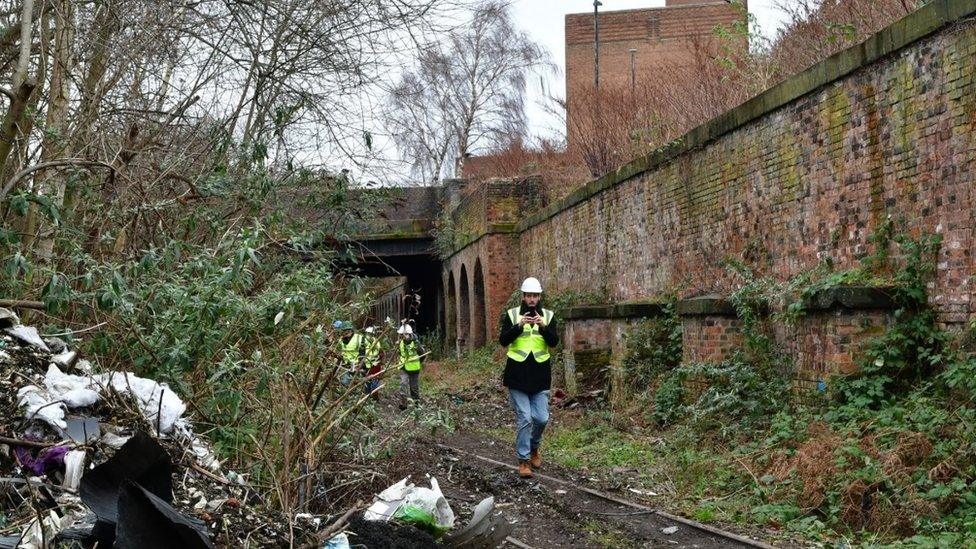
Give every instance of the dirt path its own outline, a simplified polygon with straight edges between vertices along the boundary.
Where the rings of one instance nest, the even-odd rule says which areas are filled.
[[[480,431],[479,426],[509,426],[512,422],[511,413],[495,394],[481,400],[451,407],[459,425],[453,433],[436,437],[423,435],[415,437],[410,445],[399,450],[397,461],[419,481],[423,472],[435,476],[458,517],[458,524],[464,524],[475,504],[488,495],[494,496],[497,505],[516,526],[512,537],[536,549],[571,547],[588,548],[678,547],[709,548],[743,547],[747,546],[647,512],[633,509],[576,489],[572,484],[586,485],[587,481],[579,472],[550,463],[545,464],[542,473],[571,483],[567,484],[539,478],[528,480],[519,479],[510,468],[474,458],[474,454],[504,463],[514,462],[511,444],[496,440]],[[622,499],[629,499],[626,494],[618,494]]]

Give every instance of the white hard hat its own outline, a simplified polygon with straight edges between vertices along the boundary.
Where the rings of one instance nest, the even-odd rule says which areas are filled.
[[[521,292],[526,293],[542,293],[543,291],[541,283],[538,279],[533,277],[529,277],[524,280],[520,288]]]
[[[402,325],[397,331],[398,334],[402,335],[406,334],[407,335],[412,335],[413,333],[412,327],[409,325]]]

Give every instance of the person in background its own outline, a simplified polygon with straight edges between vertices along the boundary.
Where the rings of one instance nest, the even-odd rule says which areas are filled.
[[[504,312],[500,320],[499,344],[507,348],[507,359],[502,381],[509,391],[509,402],[516,416],[516,433],[515,448],[518,461],[518,475],[523,478],[532,478],[534,469],[542,466],[540,447],[543,433],[549,420],[549,395],[551,384],[550,348],[558,345],[559,339],[553,311],[541,307],[542,287],[538,279],[531,277],[524,280],[520,289],[522,293],[521,304]]]
[[[420,398],[419,377],[422,366],[423,356],[427,353],[414,334],[412,327],[408,323],[398,327],[399,341],[398,346],[400,362],[401,402],[400,409],[405,410],[409,404],[419,404]]]
[[[379,400],[379,394],[378,389],[380,385],[379,377],[382,373],[381,348],[381,343],[376,334],[375,327],[370,326],[365,329],[364,342],[364,361],[366,369],[366,378],[364,390],[366,394],[370,394],[374,399]]]
[[[342,359],[344,370],[340,378],[340,383],[347,387],[351,381],[353,376],[358,372],[365,355],[365,350],[364,341],[362,335],[355,333],[353,324],[349,321],[339,321],[339,327],[341,334],[338,343],[340,355]]]

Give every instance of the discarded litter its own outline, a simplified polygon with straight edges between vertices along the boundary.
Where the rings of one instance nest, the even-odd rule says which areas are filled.
[[[74,491],[78,489],[81,478],[83,475],[87,452],[83,450],[73,450],[68,452],[64,456],[64,462],[65,468],[64,479],[62,483],[63,488]]]
[[[18,324],[4,329],[7,333],[24,342],[34,346],[44,351],[50,352],[50,350],[35,328]]]
[[[44,379],[44,386],[28,385],[18,391],[19,404],[26,407],[26,417],[43,419],[53,427],[64,430],[67,426],[64,418],[66,409],[73,409],[94,405],[100,398],[100,393],[109,389],[119,394],[133,396],[142,414],[151,425],[162,433],[169,433],[185,411],[186,406],[174,392],[155,381],[140,377],[128,372],[117,372],[88,376],[65,374],[54,364],[50,364]]]
[[[194,434],[180,397],[165,385],[127,372],[93,373],[91,364],[57,337],[42,338],[35,329],[20,325],[16,315],[0,309],[0,419],[0,433],[6,438],[0,449],[0,549],[55,547],[136,547],[212,547],[209,528],[220,527],[220,539],[229,546],[286,546],[297,536],[310,534],[309,529],[289,528],[287,517],[248,503],[261,500],[242,474],[220,471],[220,463],[206,440]],[[196,501],[204,502],[198,511],[190,509]],[[17,420],[21,413],[28,421]]]
[[[61,430],[61,434],[74,443],[83,445],[101,438],[100,426],[98,420],[90,417],[81,417],[77,418],[66,418],[66,428]]]
[[[38,476],[44,475],[49,470],[63,465],[64,461],[64,456],[70,449],[66,446],[53,446],[40,450],[35,456],[31,451],[24,447],[17,447],[14,452],[17,459],[20,464]]]
[[[506,520],[500,512],[496,512],[493,496],[489,496],[481,501],[475,508],[471,519],[468,524],[462,529],[445,537],[445,543],[452,547],[460,548],[465,547],[480,548],[497,547],[514,531],[514,524]]]
[[[679,528],[676,526],[670,526],[672,527],[667,527],[662,529],[661,532],[667,535],[671,535],[677,532]]]
[[[171,462],[168,455],[161,445],[146,434],[140,432],[119,449],[113,457],[86,473],[81,479],[80,492],[82,500],[98,517],[94,534],[104,546],[110,546],[115,536],[115,527],[118,520],[120,491],[126,481],[134,481],[154,494],[167,500],[172,500]]]
[[[203,549],[213,547],[206,526],[202,521],[181,514],[162,498],[130,480],[123,485],[118,498],[118,522],[116,540],[116,546],[146,549],[164,549],[174,547],[180,547],[188,549]]]
[[[345,533],[339,533],[328,540],[322,549],[350,549],[350,545],[348,537]]]
[[[420,487],[408,482],[409,476],[382,491],[378,496],[379,500],[367,509],[363,518],[373,521],[387,521],[394,519],[413,525],[437,535],[442,534],[454,526],[455,517],[435,478],[430,478],[431,488]]]

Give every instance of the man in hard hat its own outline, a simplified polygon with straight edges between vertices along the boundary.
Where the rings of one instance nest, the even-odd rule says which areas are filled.
[[[414,334],[412,327],[408,324],[402,324],[396,332],[400,335],[398,346],[400,365],[401,398],[400,409],[405,410],[409,404],[419,403],[420,396],[419,391],[419,378],[423,357],[427,353]]]
[[[364,356],[363,358],[366,369],[366,380],[364,390],[366,394],[371,394],[374,399],[379,400],[379,394],[377,390],[380,384],[379,377],[382,371],[381,358],[381,343],[377,336],[375,327],[369,326],[364,331]]]
[[[345,369],[340,378],[340,383],[345,386],[350,383],[354,374],[358,372],[360,364],[365,354],[362,335],[355,333],[353,323],[349,321],[338,321],[338,327],[341,331],[341,335],[338,341],[340,355]]]
[[[532,478],[532,468],[539,468],[542,464],[540,452],[541,439],[549,418],[548,404],[551,381],[550,348],[558,345],[559,339],[553,311],[541,307],[542,287],[538,279],[532,277],[525,279],[521,286],[522,297],[521,304],[504,312],[501,318],[499,343],[507,349],[507,360],[502,381],[509,391],[509,401],[516,415],[516,439],[515,448],[519,464],[518,469],[521,478]]]

